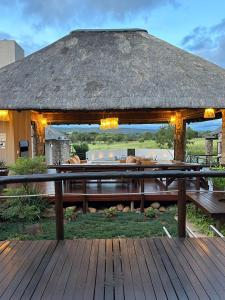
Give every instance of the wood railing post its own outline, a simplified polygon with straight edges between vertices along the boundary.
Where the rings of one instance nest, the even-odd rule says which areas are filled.
[[[179,238],[183,238],[186,237],[186,181],[184,178],[180,178],[178,181],[178,236]]]
[[[144,178],[142,178],[141,181],[141,197],[140,210],[142,214],[144,211]]]
[[[59,240],[63,240],[64,238],[64,221],[63,202],[63,194],[62,185],[62,181],[55,181],[55,204],[56,222],[56,239]]]

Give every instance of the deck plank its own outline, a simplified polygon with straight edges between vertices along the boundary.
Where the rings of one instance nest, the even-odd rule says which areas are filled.
[[[120,252],[120,240],[118,239],[113,239],[113,245],[114,263],[114,272],[115,288],[115,292],[114,290],[115,295],[115,299],[119,300],[123,300],[124,298],[124,292],[123,283],[124,279],[123,274],[121,257]]]
[[[188,192],[187,195],[188,200],[189,200],[202,210],[209,215],[213,217],[218,217],[225,216],[225,193],[223,192],[214,192],[206,191],[204,192]]]
[[[179,299],[188,299],[187,295],[188,296],[193,299],[196,299],[196,295],[193,291],[192,287],[189,289],[190,284],[187,278],[183,278],[184,276],[182,267],[179,264],[176,257],[172,252],[165,239],[165,243],[160,239],[154,239],[154,241],[158,250],[161,254],[161,257],[168,274],[170,274],[170,279],[175,289],[177,295]],[[185,282],[184,285],[181,284],[182,278]]]
[[[83,299],[84,295],[85,284],[87,279],[88,273],[89,264],[92,246],[93,241],[91,240],[86,240],[85,243],[85,247],[83,256],[81,261],[81,265],[79,273],[79,275],[74,283],[74,289],[73,298],[74,300],[78,300]]]
[[[105,240],[101,239],[99,242],[99,247],[97,263],[96,279],[95,288],[95,294],[94,299],[97,300],[103,300],[104,298],[104,294],[105,276]]]
[[[195,250],[195,248],[192,248],[188,249],[185,244],[185,240],[183,239],[175,239],[175,241],[177,246],[176,249],[172,243],[172,247],[174,252],[177,256],[179,260],[182,255],[184,257],[187,263],[183,265],[185,271],[189,277],[189,279],[192,283],[193,286],[198,294],[199,298],[212,299],[220,299],[220,295],[217,292],[214,287],[211,283],[210,278],[207,277],[196,261]]]
[[[4,278],[1,282],[0,287],[0,294],[3,299],[10,299],[16,289],[20,283],[20,282],[26,273],[27,270],[32,263],[39,251],[43,245],[42,241],[36,242],[38,241],[34,241],[34,242],[27,244],[29,245],[26,250],[26,256],[25,254],[19,259],[17,259],[17,261],[12,267],[10,271]]]
[[[139,267],[141,279],[142,280],[143,288],[147,300],[149,298],[153,300],[157,298],[156,297],[153,286],[151,277],[146,264],[143,250],[140,244],[140,240],[134,239],[133,241],[137,258],[137,262]]]
[[[145,260],[152,282],[155,293],[157,299],[161,299],[163,300],[167,299],[166,293],[165,293],[157,267],[152,254],[148,246],[147,241],[146,239],[141,239],[140,242],[142,247]]]
[[[32,262],[32,259],[31,262],[24,276],[20,276],[22,277],[18,285],[11,298],[11,300],[15,300],[20,299],[27,287],[33,276],[36,272],[37,269],[47,250],[49,245],[49,241],[44,241],[38,252],[36,252],[36,254]]]
[[[35,290],[45,271],[50,261],[53,256],[54,251],[56,247],[57,243],[56,241],[50,241],[49,244],[48,248],[37,269],[31,280],[28,285],[21,298],[21,300],[31,299],[32,296],[35,291]]]
[[[81,268],[81,264],[84,253],[85,245],[85,240],[80,239],[73,242],[77,243],[78,241],[78,244],[76,252],[73,258],[72,259],[72,264],[67,282],[64,293],[63,298],[66,299],[73,299],[73,295],[75,287],[75,284],[80,273]]]
[[[164,265],[161,257],[161,253],[159,253],[156,247],[153,239],[147,239],[148,245],[151,252],[157,268],[165,292],[167,296],[167,298],[172,299],[178,299],[177,295],[170,279],[170,275],[168,274]]]
[[[0,253],[0,299],[6,300],[29,299],[52,299],[57,300],[61,299],[108,300],[143,300],[149,299],[166,300],[209,299],[213,300],[224,299],[225,291],[225,239],[215,238],[180,239],[158,238],[134,239],[92,240],[81,239],[67,241],[22,241],[2,242],[0,247],[4,247]]]
[[[223,290],[216,280],[213,273],[209,270],[205,264],[205,260],[202,259],[201,255],[198,254],[195,247],[194,247],[189,243],[188,239],[185,239],[182,244],[183,246],[182,248],[183,252],[185,248],[186,253],[186,256],[188,251],[189,255],[188,259],[188,263],[192,262],[192,268],[195,268],[197,271],[197,278],[199,279],[201,284],[204,288],[207,294],[208,294],[208,298],[213,299],[221,299],[221,295],[223,294]]]

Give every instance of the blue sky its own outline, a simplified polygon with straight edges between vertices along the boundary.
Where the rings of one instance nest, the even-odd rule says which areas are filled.
[[[212,1],[206,0],[104,0],[26,0],[0,0],[0,39],[15,39],[22,45],[27,55],[47,45],[75,29],[82,28],[145,28],[152,34],[173,44],[204,57],[222,66],[225,66],[225,55],[223,55],[223,49],[225,45],[225,0],[216,0]]]

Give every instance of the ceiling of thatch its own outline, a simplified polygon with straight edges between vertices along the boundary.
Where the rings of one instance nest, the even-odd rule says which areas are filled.
[[[45,48],[19,61],[0,69],[0,109],[66,110],[97,110],[128,109],[163,108],[199,108],[208,107],[225,108],[225,70],[209,62],[169,44],[149,34],[145,30],[87,30],[75,31]]]

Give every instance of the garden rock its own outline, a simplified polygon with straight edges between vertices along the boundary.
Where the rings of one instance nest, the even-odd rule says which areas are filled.
[[[151,207],[154,209],[159,209],[160,207],[160,203],[159,202],[155,202],[151,204]]]
[[[33,224],[31,225],[26,225],[24,231],[26,233],[30,235],[36,236],[42,233],[43,231],[41,224]]]
[[[130,211],[130,207],[129,206],[125,206],[127,207],[124,207],[123,212],[125,212],[125,213]]]
[[[89,207],[88,210],[90,213],[96,213],[97,210],[95,209],[97,208]]]
[[[117,210],[119,211],[123,211],[124,207],[124,205],[120,204],[117,205]]]
[[[55,218],[55,208],[53,207],[49,207],[51,208],[46,208],[45,211],[44,211],[42,216],[46,218]]]
[[[70,206],[65,209],[67,211],[73,210],[72,211],[76,212],[76,208],[78,207],[75,206]]]
[[[160,213],[161,212],[166,212],[166,208],[162,206],[159,208]]]

